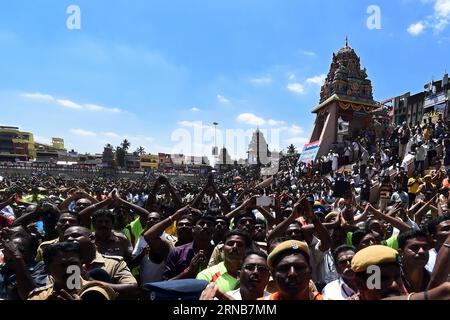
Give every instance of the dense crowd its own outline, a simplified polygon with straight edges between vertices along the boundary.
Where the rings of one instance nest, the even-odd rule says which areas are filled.
[[[237,166],[225,171],[198,178],[195,182],[156,174],[135,180],[106,177],[80,179],[44,174],[25,176],[0,173],[0,299],[15,300],[142,299],[195,297],[204,300],[218,299],[233,300],[359,300],[400,299],[415,300],[450,299],[450,216],[449,212],[450,164],[449,127],[440,119],[437,123],[425,122],[416,126],[407,125],[366,128],[355,140],[342,142],[325,155],[308,164],[300,163],[298,155],[286,155],[280,158],[278,173],[269,177],[262,176],[260,166]]]

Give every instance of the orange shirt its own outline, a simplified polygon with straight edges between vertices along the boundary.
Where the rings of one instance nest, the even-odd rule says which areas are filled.
[[[443,180],[442,185],[443,187],[450,188],[450,183],[449,178],[447,178]]]
[[[278,292],[276,292],[268,296],[257,299],[259,300],[280,300],[280,293]],[[316,292],[311,292],[310,296],[310,300],[325,300],[323,296],[320,293]]]

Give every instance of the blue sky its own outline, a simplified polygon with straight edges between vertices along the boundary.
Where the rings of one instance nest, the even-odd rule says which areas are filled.
[[[115,145],[125,138],[131,140],[133,150],[142,145],[149,152],[183,152],[187,154],[208,154],[213,143],[211,125],[216,120],[225,137],[225,130],[239,137],[259,126],[265,130],[273,147],[284,148],[291,143],[301,147],[308,138],[315,118],[310,111],[318,103],[321,79],[328,71],[333,53],[342,47],[347,35],[373,83],[375,99],[380,101],[409,91],[417,92],[433,77],[440,78],[449,67],[448,55],[450,44],[450,0],[407,0],[385,1],[345,0],[137,0],[133,1],[41,0],[36,1],[4,0],[0,2],[0,124],[20,126],[24,130],[34,132],[37,141],[48,142],[53,136],[65,138],[67,148],[83,152],[100,152],[107,141]],[[81,30],[68,30],[66,22],[70,15],[66,11],[70,5],[77,5],[81,11]],[[381,11],[381,29],[368,29],[369,5],[377,5]],[[233,157],[244,156],[245,144],[233,143],[231,138],[224,141]],[[180,139],[191,139],[187,146]]]

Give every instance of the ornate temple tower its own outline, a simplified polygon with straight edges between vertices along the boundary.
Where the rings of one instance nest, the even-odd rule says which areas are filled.
[[[264,165],[269,164],[271,154],[269,150],[268,145],[264,136],[262,132],[258,129],[253,133],[251,141],[249,145],[248,152],[248,160],[250,164]]]
[[[321,156],[327,153],[335,145],[345,139],[352,140],[358,136],[364,128],[368,126],[370,122],[370,112],[377,107],[377,103],[373,99],[372,84],[368,77],[366,69],[361,69],[360,59],[352,48],[348,44],[347,38],[345,46],[333,55],[331,66],[324,84],[321,89],[319,105],[315,107],[312,112],[316,114],[316,118],[314,128],[310,138],[310,142],[315,142],[320,140],[320,147],[317,156]]]

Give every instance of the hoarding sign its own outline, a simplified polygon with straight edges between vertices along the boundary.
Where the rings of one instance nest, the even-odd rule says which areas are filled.
[[[299,162],[308,163],[310,163],[315,160],[320,147],[320,140],[313,142],[305,145],[299,159]]]

